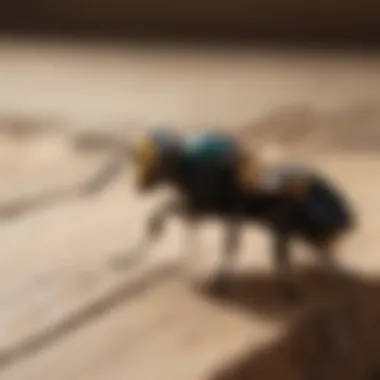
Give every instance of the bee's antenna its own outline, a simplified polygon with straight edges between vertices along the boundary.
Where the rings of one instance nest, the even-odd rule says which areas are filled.
[[[90,195],[102,191],[121,170],[123,169],[124,165],[130,161],[132,157],[132,151],[131,147],[127,144],[118,140],[111,140],[109,147],[111,151],[111,158],[95,176],[88,181],[81,187],[80,191],[82,195]]]

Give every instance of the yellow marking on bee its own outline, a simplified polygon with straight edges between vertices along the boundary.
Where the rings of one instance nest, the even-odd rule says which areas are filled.
[[[147,138],[143,138],[135,142],[132,149],[134,154],[136,166],[137,177],[139,182],[143,181],[149,176],[152,169],[157,159],[157,151],[156,147],[154,143],[151,139]]]
[[[324,242],[327,247],[332,248],[340,245],[343,241],[349,237],[349,235],[353,232],[351,228],[343,230],[335,231],[331,233],[326,237]]]
[[[152,167],[154,163],[157,158],[157,153],[155,145],[152,140],[146,138],[137,141],[134,145],[133,149],[138,169],[145,171]]]
[[[242,187],[246,189],[252,187],[257,183],[259,176],[260,172],[259,167],[255,161],[249,157],[245,156],[241,156],[238,161],[237,166],[237,178]]]
[[[309,182],[307,178],[299,178],[294,180],[290,183],[286,185],[284,190],[285,194],[286,194],[292,197],[299,198],[306,194],[309,186]]]
[[[330,247],[334,246],[343,236],[343,234],[341,233],[335,232],[328,235],[325,240],[325,244]]]

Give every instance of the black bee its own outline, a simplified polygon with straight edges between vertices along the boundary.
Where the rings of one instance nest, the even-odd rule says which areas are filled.
[[[291,164],[276,165],[272,167],[265,167],[247,153],[233,137],[222,133],[214,132],[197,133],[185,138],[164,129],[147,134],[133,149],[133,160],[135,164],[137,189],[143,193],[151,191],[162,185],[167,185],[177,190],[177,196],[153,211],[148,219],[144,239],[135,250],[136,256],[149,252],[149,245],[162,235],[166,221],[170,215],[177,214],[188,222],[189,228],[194,227],[202,218],[215,217],[226,223],[225,244],[217,275],[218,282],[226,279],[234,257],[238,252],[239,235],[242,225],[248,222],[260,223],[268,227],[273,235],[273,253],[278,273],[284,275],[290,272],[289,243],[294,238],[301,238],[312,246],[328,269],[337,269],[333,257],[334,246],[340,238],[354,227],[354,218],[348,202],[326,177],[307,167]],[[192,238],[190,229],[187,237]]]

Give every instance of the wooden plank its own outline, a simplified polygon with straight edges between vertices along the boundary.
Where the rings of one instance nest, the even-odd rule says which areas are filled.
[[[268,320],[223,308],[203,300],[182,282],[174,279],[162,282],[158,276],[158,283],[152,282],[147,292],[123,302],[108,312],[99,313],[98,318],[90,318],[85,323],[65,332],[59,339],[36,349],[29,360],[29,354],[20,355],[15,363],[3,375],[8,379],[21,379],[27,372],[30,379],[49,378],[53,375],[80,379],[88,375],[99,379],[103,376],[117,379],[123,374],[140,378],[149,378],[155,374],[158,379],[177,376],[193,379],[203,377],[220,362],[228,359],[236,351],[243,350],[253,344],[261,346],[262,342],[272,339],[277,325]],[[2,333],[4,337],[2,349],[9,349],[20,341],[24,341],[37,332],[43,336],[51,328],[56,329],[62,319],[79,315],[101,299],[107,304],[112,299],[115,290],[127,281],[126,290],[130,286],[126,279],[105,270],[104,259],[110,257],[109,251],[122,249],[126,234],[120,225],[127,225],[128,219],[120,208],[120,201],[130,208],[134,199],[126,197],[121,183],[100,200],[90,202],[86,205],[73,205],[71,210],[66,206],[61,210],[50,211],[43,215],[30,216],[28,222],[20,223],[12,231],[27,236],[26,229],[38,221],[40,225],[34,231],[33,249],[39,254],[31,260],[30,254],[20,247],[12,250],[17,256],[11,264],[3,257],[4,277],[3,296],[4,314]],[[366,230],[366,235],[361,235],[349,252],[342,257],[344,262],[362,266],[362,270],[378,271],[380,263],[374,256],[375,248],[358,256],[357,251],[363,244],[363,238],[371,236],[371,230]],[[53,231],[58,224],[62,225],[65,215],[71,222],[89,215],[88,229],[79,226],[81,222],[69,228],[80,228],[80,232],[72,230],[56,236],[63,244],[41,244],[43,234],[49,234],[48,223]],[[332,173],[340,174],[340,180],[349,181],[353,175],[353,165],[341,158],[333,160],[319,160],[325,168],[329,166]],[[369,200],[363,201],[372,188],[358,185],[352,190],[357,200],[363,199],[359,206],[365,210],[371,207]],[[244,249],[244,262],[263,264],[262,259],[248,255],[256,244],[251,241]],[[361,164],[355,162],[359,174],[365,168],[377,172],[378,164],[369,165],[364,158]],[[42,280],[40,287],[32,285],[32,279],[37,277],[43,267],[49,279]],[[173,240],[171,235],[162,246],[162,256],[156,259],[164,261]],[[210,235],[207,229],[204,243],[210,248]],[[71,244],[70,251],[79,253],[73,256],[67,255],[67,244]],[[41,306],[40,293],[45,293],[46,297]],[[20,262],[26,263],[29,257],[28,265],[18,268]],[[19,293],[9,286],[12,280]],[[154,268],[158,262],[153,260],[149,268]],[[144,272],[135,272],[133,277],[137,278]],[[103,234],[101,238],[95,235],[101,230]],[[16,281],[16,271],[21,273]],[[95,215],[103,215],[97,221]],[[136,213],[132,219],[137,223]]]
[[[1,39],[0,50],[4,52],[0,65],[0,109],[1,115],[22,115],[26,117],[62,119],[65,126],[85,127],[124,128],[137,129],[147,125],[172,124],[181,128],[188,126],[228,126],[251,122],[277,107],[305,104],[320,106],[332,106],[357,102],[378,104],[380,88],[379,57],[375,55],[327,52],[300,52],[234,48],[223,50],[214,48],[202,49],[168,45],[105,44],[63,43]]]
[[[134,378],[139,379],[166,378],[199,379],[220,362],[225,362],[234,353],[252,345],[257,348],[277,334],[278,320],[216,304],[194,292],[182,278],[176,279],[162,269],[176,258],[181,246],[181,226],[175,223],[147,263],[130,272],[117,272],[109,266],[110,259],[127,250],[139,236],[147,211],[158,199],[141,200],[137,198],[125,173],[100,197],[71,200],[12,221],[2,221],[0,241],[0,331],[2,338],[0,345],[0,377],[7,380],[36,379]],[[4,85],[0,90],[2,109],[22,110],[27,114],[64,114],[75,120],[88,121],[90,126],[101,124],[108,125],[138,116],[140,122],[172,121],[181,125],[219,123],[224,124],[245,122],[276,106],[301,101],[322,105],[350,102],[366,95],[367,99],[377,99],[380,86],[376,59],[361,65],[363,77],[356,76],[359,61],[321,59],[285,57],[281,61],[270,55],[215,53],[183,54],[166,51],[161,55],[148,50],[96,51],[67,48],[63,50],[8,48],[8,54],[0,63],[0,75]],[[75,156],[57,141],[47,139],[33,145],[26,140],[9,145],[2,139],[0,173],[5,180],[1,185],[0,192],[3,197],[37,192],[47,187],[65,184],[82,177],[94,164],[93,158]],[[341,155],[324,159],[317,157],[316,162],[338,177],[350,190],[366,218],[365,229],[348,248],[342,259],[345,264],[374,273],[380,268],[377,256],[379,219],[376,212],[378,159],[352,157],[346,162]],[[248,229],[238,268],[255,267],[257,272],[272,270],[265,235]],[[209,270],[215,265],[219,244],[219,230],[207,225],[201,234],[202,242],[192,263],[196,268],[206,263]],[[31,98],[38,87],[40,97]],[[29,160],[19,160],[26,152]],[[79,130],[85,127],[72,123]]]
[[[21,365],[14,366],[3,373],[4,378],[15,379],[21,378],[27,374],[30,379],[47,378],[54,374],[59,379],[69,378],[78,379],[85,376],[116,379],[122,376],[141,378],[149,378],[153,375],[155,379],[174,378],[180,375],[187,379],[197,378],[209,370],[223,358],[227,359],[252,343],[252,328],[259,333],[255,334],[254,341],[257,344],[270,338],[274,331],[263,321],[253,324],[249,318],[210,305],[200,300],[180,283],[170,281],[148,291],[145,296],[123,304],[118,308],[110,312],[103,318],[82,328],[79,333],[69,335],[63,340]]]

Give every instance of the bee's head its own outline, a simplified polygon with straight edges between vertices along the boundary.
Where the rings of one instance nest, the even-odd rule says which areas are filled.
[[[171,179],[176,167],[181,147],[181,138],[173,132],[163,129],[151,131],[136,142],[133,148],[133,153],[135,164],[137,179],[137,185],[140,190],[150,190],[161,184]]]

